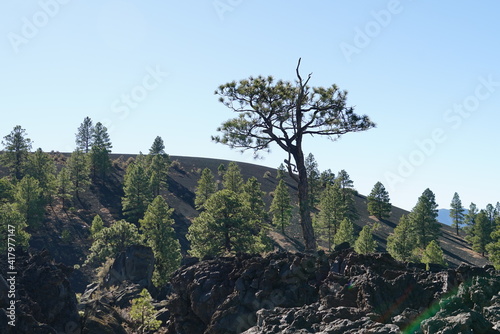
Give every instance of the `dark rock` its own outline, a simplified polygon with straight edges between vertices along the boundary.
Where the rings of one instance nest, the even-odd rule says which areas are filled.
[[[16,327],[8,326],[7,310],[4,304],[8,301],[2,290],[1,298],[0,327],[2,333],[57,333],[61,332],[74,333],[80,333],[80,318],[78,313],[76,296],[71,287],[68,277],[72,269],[61,264],[54,263],[53,259],[47,250],[31,254],[20,252],[16,254],[16,273],[15,278],[16,302],[15,319]],[[8,275],[6,280],[3,276],[0,280],[3,291],[7,285],[2,283],[8,281]]]
[[[129,281],[135,284],[138,284],[143,287],[148,288],[152,286],[151,280],[154,268],[154,255],[152,250],[150,247],[138,245],[130,246],[116,257],[103,283],[103,287],[107,288],[118,285],[125,281]]]
[[[500,328],[498,311],[500,307],[500,277],[492,268],[460,267],[453,271],[438,267],[428,270],[419,264],[407,264],[396,261],[387,254],[360,255],[347,248],[343,248],[330,254],[310,254],[272,253],[266,257],[242,255],[201,261],[182,268],[172,276],[172,294],[165,307],[170,312],[167,333],[202,333],[209,334],[244,333],[249,334],[282,333],[399,333],[411,325],[426,334],[449,330],[454,333],[468,326],[475,329],[477,333],[489,333]]]

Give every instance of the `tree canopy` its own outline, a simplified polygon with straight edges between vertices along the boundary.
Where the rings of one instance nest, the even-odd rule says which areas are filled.
[[[316,250],[316,242],[312,225],[307,174],[303,149],[303,141],[306,136],[324,136],[334,140],[349,132],[365,131],[375,126],[368,116],[354,114],[354,108],[346,106],[347,92],[340,90],[335,84],[327,88],[308,86],[311,74],[304,80],[299,72],[300,58],[296,70],[297,81],[293,83],[281,80],[276,81],[272,76],[265,77],[261,76],[231,82],[220,86],[215,93],[220,96],[219,101],[239,115],[225,122],[217,129],[223,135],[212,137],[214,141],[242,150],[253,150],[255,155],[260,151],[268,151],[273,142],[289,155],[285,160],[290,176],[298,183],[300,220],[307,250]]]

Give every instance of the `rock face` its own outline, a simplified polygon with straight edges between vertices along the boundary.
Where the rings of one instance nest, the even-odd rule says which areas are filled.
[[[115,259],[108,272],[101,283],[94,283],[89,285],[81,298],[80,307],[84,312],[83,323],[83,333],[126,333],[127,322],[116,309],[130,306],[131,300],[137,298],[144,287],[150,290],[153,286],[151,282],[155,259],[151,248],[137,245],[128,247],[125,251],[119,254]]]
[[[15,289],[16,293],[15,327],[9,326],[6,309],[9,301],[8,296],[3,290],[7,287],[4,277],[0,279],[2,290],[0,301],[0,333],[61,333],[76,334],[81,332],[80,319],[77,308],[77,301],[68,279],[72,269],[61,264],[55,264],[48,251],[42,251],[34,254],[17,254],[16,265]]]
[[[171,314],[166,324],[168,333],[186,334],[199,333],[221,334],[232,333],[260,334],[269,333],[401,333],[466,333],[465,328],[475,329],[469,333],[500,333],[500,275],[491,267],[482,268],[463,266],[453,270],[437,267],[428,272],[419,264],[407,264],[396,261],[386,254],[358,255],[350,249],[343,249],[327,256],[323,253],[311,255],[284,253],[273,253],[266,257],[242,255],[191,263],[176,272],[171,281],[173,293],[166,306]]]

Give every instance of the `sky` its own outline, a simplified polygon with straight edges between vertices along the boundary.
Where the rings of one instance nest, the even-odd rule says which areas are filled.
[[[0,138],[8,135],[16,125],[21,125],[33,143],[33,150],[72,152],[75,148],[75,132],[86,116],[108,127],[114,153],[135,154],[148,151],[156,136],[161,136],[170,155],[210,157],[277,167],[287,156],[276,146],[260,160],[255,160],[251,152],[242,153],[211,141],[221,123],[236,115],[219,102],[214,92],[219,85],[263,74],[294,83],[296,63],[300,57],[303,77],[312,72],[310,86],[328,87],[334,84],[349,92],[347,102],[359,114],[367,114],[378,126],[366,132],[347,134],[335,142],[318,136],[305,138],[304,151],[314,155],[320,170],[346,170],[360,193],[367,195],[378,180],[384,184],[394,205],[411,210],[425,189],[432,189],[440,208],[448,208],[455,192],[459,194],[465,208],[473,201],[480,208],[500,200],[499,152],[500,134],[500,37],[499,2],[393,0],[385,1],[208,0],[188,1],[88,0],[7,0],[0,3]]]

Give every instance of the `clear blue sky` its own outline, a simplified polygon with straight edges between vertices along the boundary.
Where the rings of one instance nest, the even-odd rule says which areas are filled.
[[[86,115],[108,126],[115,153],[147,152],[156,136],[162,136],[170,155],[200,156],[250,162],[277,167],[286,156],[276,147],[263,160],[253,161],[251,153],[242,154],[210,141],[220,123],[233,116],[217,99],[213,92],[220,84],[261,74],[292,81],[298,58],[302,57],[302,74],[312,73],[311,86],[328,86],[334,83],[349,92],[348,103],[356,108],[357,113],[369,115],[378,127],[364,133],[348,134],[335,143],[319,137],[307,138],[304,150],[314,154],[321,170],[347,170],[360,194],[368,194],[378,180],[389,190],[393,204],[411,210],[426,187],[434,191],[439,206],[448,208],[455,191],[459,193],[465,207],[474,201],[481,209],[500,200],[499,154],[500,132],[500,19],[500,4],[496,1],[331,1],[247,1],[243,0],[197,1],[129,1],[26,0],[22,1],[3,1],[0,5],[0,137],[6,136],[17,124],[26,129],[36,148],[68,152],[75,148],[75,132]]]

